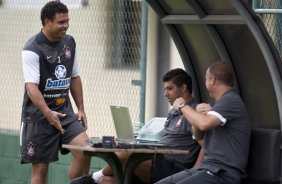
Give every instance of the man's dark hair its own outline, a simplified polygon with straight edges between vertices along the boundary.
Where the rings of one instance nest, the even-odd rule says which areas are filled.
[[[190,92],[191,94],[192,92],[192,80],[190,76],[187,72],[180,68],[176,68],[169,71],[163,76],[162,81],[165,82],[172,81],[176,86],[180,87],[184,84],[185,84]]]
[[[231,68],[228,64],[221,61],[213,64],[208,68],[208,72],[215,77],[215,79],[231,87],[235,86],[234,85],[234,76],[233,72]]]
[[[51,1],[47,3],[46,3],[44,7],[41,10],[41,20],[43,27],[45,24],[45,20],[46,18],[52,21],[54,18],[57,12],[58,13],[68,13],[68,8],[64,4],[59,1]]]

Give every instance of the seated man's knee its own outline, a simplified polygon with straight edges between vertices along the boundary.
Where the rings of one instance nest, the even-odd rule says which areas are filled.
[[[122,164],[125,164],[128,159],[130,155],[129,153],[125,152],[117,152],[116,154],[120,160]]]
[[[115,182],[114,177],[112,176],[102,176],[99,180],[99,184],[114,184]]]

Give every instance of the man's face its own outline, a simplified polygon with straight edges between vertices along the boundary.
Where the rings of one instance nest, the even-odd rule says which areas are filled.
[[[48,32],[49,36],[52,37],[53,41],[57,41],[64,37],[68,29],[69,25],[69,20],[68,13],[57,13],[54,18],[53,20],[46,19],[44,27],[46,27]]]
[[[164,82],[164,87],[165,93],[164,91],[164,96],[167,97],[168,100],[171,105],[172,105],[176,98],[182,97],[180,96],[182,95],[181,88],[177,87],[178,86],[173,83],[174,82],[168,81],[168,82]]]

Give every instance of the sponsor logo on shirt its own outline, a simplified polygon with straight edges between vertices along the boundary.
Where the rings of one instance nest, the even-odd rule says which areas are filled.
[[[65,78],[67,73],[67,71],[64,65],[58,65],[55,69],[55,74],[58,80],[47,79],[46,83],[45,90],[51,90],[64,89],[68,89],[70,86],[71,78]]]
[[[43,96],[44,94],[44,98],[59,98],[65,96],[67,96],[67,93],[57,94],[45,94],[44,92]]]
[[[50,90],[65,89],[69,88],[71,80],[71,78],[67,78],[65,79],[61,79],[57,80],[47,79],[46,83],[45,90]]]
[[[65,102],[65,98],[58,98],[55,100],[56,104],[56,105],[60,105],[64,103]]]

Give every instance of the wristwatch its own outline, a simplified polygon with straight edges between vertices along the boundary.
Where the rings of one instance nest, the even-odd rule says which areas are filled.
[[[180,102],[178,105],[178,109],[181,114],[181,108],[185,106],[186,105],[185,102]]]

